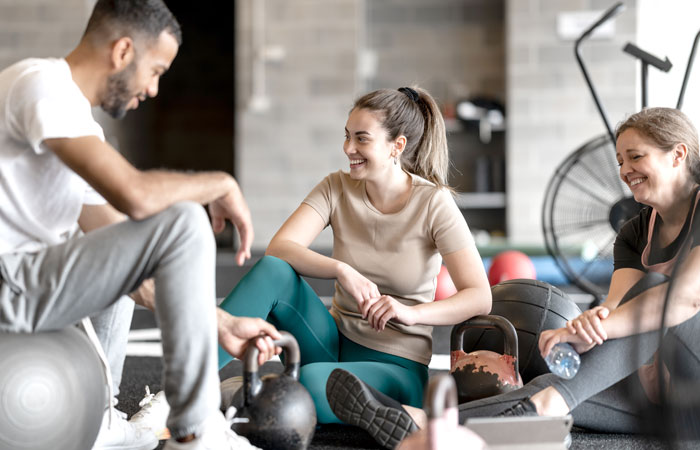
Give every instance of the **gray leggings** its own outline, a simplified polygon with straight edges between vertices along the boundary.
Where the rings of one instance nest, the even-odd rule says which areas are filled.
[[[576,426],[603,432],[640,433],[648,430],[647,425],[643,419],[646,413],[657,407],[646,399],[636,373],[640,366],[648,362],[659,347],[659,336],[657,332],[650,332],[617,339],[612,339],[581,355],[581,364],[578,374],[572,380],[565,380],[553,374],[545,374],[534,379],[522,388],[512,392],[475,401],[460,405],[460,423],[471,417],[493,416],[523,400],[550,386],[556,388],[569,406]],[[682,323],[669,329],[663,341],[665,355],[674,356],[668,360],[664,358],[673,377],[679,376],[685,379],[700,379],[700,314]],[[620,304],[627,302],[644,291],[667,281],[664,275],[651,272],[646,275],[627,292]]]
[[[206,211],[198,204],[187,202],[177,204],[145,220],[124,222],[99,229],[35,253],[0,254],[0,332],[30,332],[61,329],[115,305],[119,298],[138,287],[144,279],[154,278],[156,287],[156,318],[162,331],[165,394],[172,409],[167,424],[175,438],[194,432],[208,416],[217,412],[220,402],[217,357],[215,277],[215,244]]]

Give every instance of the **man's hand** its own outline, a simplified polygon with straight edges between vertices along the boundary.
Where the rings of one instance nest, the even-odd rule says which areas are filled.
[[[136,304],[143,306],[152,311],[155,311],[155,284],[153,278],[148,279],[144,280],[140,287],[128,295],[134,300]]]
[[[236,262],[240,266],[252,256],[250,251],[254,235],[250,211],[237,183],[234,182],[233,188],[225,195],[217,199],[209,204],[209,210],[212,221],[212,226],[214,233],[218,233],[224,230],[226,220],[229,220],[237,230],[240,238],[240,245],[236,257]]]
[[[251,338],[260,337],[253,342],[259,351],[258,363],[261,365],[273,356],[280,353],[282,349],[273,345],[273,340],[281,339],[281,336],[274,326],[264,320],[259,318],[235,317],[220,308],[217,308],[217,322],[219,343],[228,353],[237,358],[242,358],[250,344]]]

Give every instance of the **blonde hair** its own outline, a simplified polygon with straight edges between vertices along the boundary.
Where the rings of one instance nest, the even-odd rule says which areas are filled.
[[[700,183],[700,152],[698,142],[698,134],[696,128],[687,116],[679,110],[672,108],[656,107],[654,108],[647,108],[630,116],[618,125],[615,136],[616,141],[625,130],[634,129],[640,133],[653,144],[660,149],[666,151],[671,151],[679,144],[685,144],[688,150],[687,163],[688,170],[696,183]]]
[[[418,87],[411,87],[398,90],[384,89],[374,91],[364,95],[355,102],[353,109],[366,109],[375,113],[386,131],[390,141],[402,135],[406,137],[407,144],[400,158],[403,168],[434,183],[439,187],[449,187],[448,182],[449,155],[444,120],[437,104],[428,92]]]

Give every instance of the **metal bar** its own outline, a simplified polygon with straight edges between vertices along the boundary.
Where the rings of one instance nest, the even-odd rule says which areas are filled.
[[[609,120],[600,100],[596,90],[593,85],[586,67],[583,61],[580,51],[580,45],[593,31],[605,22],[621,12],[624,8],[624,4],[622,2],[618,2],[606,11],[601,17],[601,18],[588,28],[576,41],[574,49],[575,49],[575,56],[599,112],[613,144],[615,143],[615,138],[613,130]]]
[[[676,109],[681,110],[683,102],[686,88],[694,61],[695,55],[700,37],[700,30],[696,35],[689,57],[688,62],[685,73],[683,82],[681,88],[677,105]]]
[[[642,105],[642,109],[646,108],[648,104],[647,90],[648,84],[648,63],[642,61],[641,72],[641,81],[642,99],[641,97]]]

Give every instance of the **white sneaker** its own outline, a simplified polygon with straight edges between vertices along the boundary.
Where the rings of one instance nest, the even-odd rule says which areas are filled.
[[[220,383],[221,398],[220,411],[227,411],[231,405],[234,397],[237,391],[242,387],[243,383],[243,376],[235,376],[225,380]]]
[[[129,422],[140,427],[150,429],[156,436],[159,440],[170,439],[170,434],[166,424],[167,419],[170,412],[170,408],[165,396],[164,391],[160,391],[156,394],[152,394],[148,386],[145,387],[146,394],[144,398],[139,402],[140,410],[132,416]]]
[[[142,428],[128,422],[124,413],[115,409],[107,409],[104,414],[102,422],[97,438],[93,446],[93,450],[150,450],[154,449],[158,446],[159,442],[154,433],[147,429]],[[111,416],[111,425],[110,422],[110,411],[112,411]]]
[[[227,412],[225,417],[218,411],[203,422],[200,426],[194,440],[184,443],[178,442],[172,438],[166,442],[163,450],[262,450],[252,445],[245,437],[237,435],[231,428],[236,409],[232,407]]]

